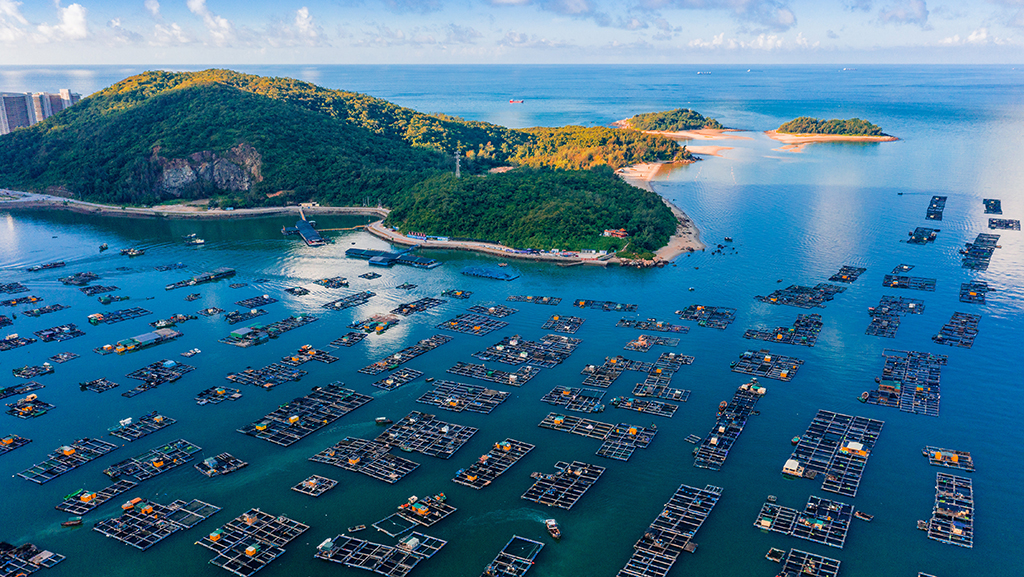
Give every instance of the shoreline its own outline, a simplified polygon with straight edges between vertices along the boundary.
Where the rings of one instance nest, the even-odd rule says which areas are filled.
[[[658,195],[675,216],[677,223],[676,233],[669,238],[668,244],[655,252],[655,260],[670,261],[684,254],[703,250],[707,247],[700,239],[700,230],[684,211],[656,192],[651,184],[653,180],[666,164],[674,163],[642,163],[618,169],[616,173],[628,184],[648,191]]]
[[[830,135],[826,134],[800,134],[780,133],[775,130],[763,131],[770,139],[782,142],[783,146],[773,150],[798,153],[802,152],[808,144],[823,142],[889,142],[898,141],[899,137],[887,136]]]
[[[703,129],[676,131],[639,131],[645,134],[660,135],[675,140],[726,140],[730,139],[749,140],[753,140],[753,137],[740,135],[733,133],[748,132],[740,129],[725,128],[721,129]],[[622,129],[632,129],[628,118],[611,123],[611,127]]]

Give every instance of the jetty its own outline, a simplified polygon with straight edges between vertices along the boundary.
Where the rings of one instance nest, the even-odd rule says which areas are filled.
[[[130,442],[137,440],[156,432],[176,423],[176,420],[157,413],[157,410],[142,416],[136,420],[129,418],[124,419],[116,426],[109,429],[111,435]]]
[[[471,465],[456,472],[453,482],[479,490],[490,484],[535,448],[535,445],[510,438],[507,438],[503,441],[497,442],[488,452],[480,457]]]
[[[843,265],[837,273],[831,276],[828,280],[832,282],[841,282],[850,284],[856,281],[867,269],[863,267],[856,267],[848,265]]]
[[[940,472],[936,474],[935,501],[931,518],[927,524],[928,538],[941,542],[967,548],[973,548],[973,514],[974,508],[972,480],[967,478]]]
[[[542,473],[536,472],[530,475],[536,481],[521,497],[539,504],[570,510],[578,501],[597,481],[605,471],[605,467],[575,461],[571,463],[561,461],[554,463],[555,473]]]
[[[743,337],[747,339],[753,339],[773,342],[774,343],[800,345],[813,347],[823,326],[821,314],[799,314],[791,327],[777,327],[773,330],[755,329],[749,329],[745,331]]]
[[[957,469],[970,472],[975,471],[973,459],[970,452],[947,449],[930,446],[926,446],[922,451],[923,455],[928,458],[930,465]]]
[[[309,435],[329,425],[350,412],[370,402],[373,398],[342,387],[340,381],[321,387],[316,387],[311,393],[288,402],[256,421],[237,429],[238,432],[285,447],[289,446]]]
[[[981,319],[981,315],[968,313],[954,312],[949,322],[944,325],[936,335],[932,336],[932,341],[936,343],[964,348],[971,348],[978,333],[978,325]]]
[[[757,403],[766,394],[766,389],[758,384],[755,378],[751,382],[740,385],[729,402],[719,408],[717,421],[710,432],[702,441],[695,451],[694,467],[718,471],[724,463],[731,449],[742,432]]]
[[[418,463],[390,454],[391,444],[350,437],[346,438],[309,458],[310,461],[328,464],[347,470],[363,474],[390,484],[394,484],[419,467]]]
[[[944,209],[947,198],[946,196],[933,196],[926,211],[926,219],[941,221],[942,219]]]
[[[882,355],[884,359],[882,375],[875,379],[878,384],[877,390],[864,392],[861,396],[861,401],[871,404],[897,408],[903,412],[939,417],[941,367],[947,365],[948,357],[924,352],[884,349]]]
[[[308,530],[309,526],[281,515],[277,516],[264,512],[257,508],[253,508],[202,538],[195,543],[217,553],[209,562],[241,577],[248,577],[265,567],[285,552],[284,546]]]
[[[325,246],[327,242],[314,227],[316,221],[310,221],[306,219],[300,206],[300,214],[302,218],[296,222],[295,227],[282,227],[282,234],[287,236],[290,235],[299,235],[307,246]]]
[[[805,432],[799,437],[797,445],[782,469],[783,476],[795,478],[800,477],[813,479],[817,474],[823,474],[822,490],[850,497],[855,497],[868,459],[885,422],[863,417],[846,415],[820,409]]]
[[[511,393],[499,391],[476,385],[465,384],[447,380],[437,381],[434,389],[423,394],[417,401],[426,404],[445,410],[456,412],[466,411],[484,414],[488,414],[510,397]]]
[[[543,368],[553,368],[567,359],[583,341],[583,340],[560,335],[549,334],[544,336],[538,341],[531,341],[523,339],[518,335],[503,338],[500,342],[490,346],[482,351],[476,352],[471,356],[486,362],[494,361],[515,366],[526,363]]]
[[[128,480],[120,480],[99,491],[79,490],[64,497],[63,501],[54,508],[72,515],[82,516],[90,512],[100,505],[136,487],[138,483]]]
[[[540,399],[543,402],[558,406],[562,406],[569,411],[584,413],[596,413],[603,412],[604,408],[602,402],[605,392],[597,389],[579,388],[574,388],[558,385]]]
[[[293,487],[292,490],[313,497],[318,497],[334,487],[339,483],[335,480],[317,475],[312,475]]]
[[[406,577],[421,561],[431,558],[448,542],[416,531],[400,540],[393,546],[379,544],[341,534],[331,539],[327,539],[318,546],[314,557],[326,561],[334,562],[350,567],[368,570],[387,577]]]
[[[476,428],[440,421],[433,415],[412,410],[408,415],[397,421],[377,437],[374,441],[396,447],[407,452],[416,452],[443,459],[448,459],[472,437],[479,430]]]
[[[481,577],[523,577],[534,564],[536,558],[544,544],[534,540],[514,535],[490,564],[485,567]]]
[[[107,475],[113,479],[118,480],[125,476],[129,476],[140,482],[149,479],[190,462],[202,448],[183,439],[179,439],[154,448],[141,454],[114,464],[103,471]]]
[[[771,502],[765,502],[754,523],[755,527],[767,532],[775,532],[842,549],[854,514],[854,506],[852,505],[811,495],[803,511],[778,505]]]
[[[191,278],[166,285],[165,290],[171,290],[194,286],[219,280],[235,276],[236,272],[235,269],[228,267],[222,267],[209,272],[204,272]]]
[[[741,354],[739,360],[730,363],[731,371],[757,377],[769,378],[787,382],[791,381],[803,364],[803,360],[785,355],[773,354],[767,349],[761,349],[757,351],[748,350]]]
[[[118,448],[118,446],[98,439],[83,438],[59,447],[48,455],[47,459],[19,473],[19,477],[38,484],[44,484],[83,465],[96,459]]]
[[[826,303],[834,299],[836,295],[846,291],[846,287],[824,283],[820,283],[812,287],[797,285],[791,285],[787,288],[774,291],[767,296],[754,296],[755,300],[769,304],[778,305],[785,305],[808,309],[817,307],[824,308]]]
[[[509,323],[492,318],[488,316],[472,313],[462,313],[453,318],[436,325],[436,328],[469,335],[482,336],[507,327]]]
[[[455,375],[474,378],[509,386],[520,387],[538,374],[540,370],[529,366],[521,367],[513,373],[497,369],[488,369],[484,364],[475,364],[460,361],[446,371]]]
[[[689,306],[685,309],[675,311],[675,314],[679,315],[681,320],[687,320],[697,322],[698,326],[723,330],[727,328],[735,319],[736,308],[720,307],[694,304]]]
[[[540,427],[578,435],[603,441],[596,454],[599,456],[616,460],[627,461],[637,449],[645,449],[657,433],[656,429],[622,423],[615,425],[598,421],[554,413],[550,413],[537,425]]]
[[[380,360],[358,370],[359,373],[370,375],[375,375],[398,368],[399,366],[451,341],[452,337],[438,334],[428,338],[420,340],[419,342],[396,353],[391,354]]]

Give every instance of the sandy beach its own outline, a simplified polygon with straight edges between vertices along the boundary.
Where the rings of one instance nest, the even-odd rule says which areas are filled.
[[[840,135],[810,134],[796,134],[780,133],[775,130],[765,131],[765,135],[774,140],[784,143],[782,147],[772,150],[790,152],[803,152],[804,148],[809,144],[823,142],[890,142],[900,140],[896,137],[890,136],[862,136]]]
[[[724,156],[720,152],[734,149],[735,147],[710,145],[687,145],[687,150],[692,153],[718,157],[722,158]]]
[[[641,131],[647,134],[651,134],[664,136],[676,140],[725,140],[730,139],[753,140],[752,137],[739,134],[746,131],[736,129],[696,129],[698,130],[675,131]],[[611,123],[612,127],[626,129],[631,128],[628,118]],[[687,146],[688,150],[693,151],[692,147]]]
[[[658,250],[655,254],[656,259],[668,261],[688,252],[703,250],[705,246],[700,239],[700,231],[692,220],[680,209],[663,197],[659,195],[664,203],[671,209],[677,220],[677,228],[675,234],[671,236],[667,245]],[[652,185],[652,181],[667,163],[642,163],[619,169],[616,173],[627,183],[657,194]]]

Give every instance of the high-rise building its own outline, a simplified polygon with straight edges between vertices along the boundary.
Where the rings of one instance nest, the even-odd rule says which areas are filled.
[[[16,93],[0,92],[0,135],[6,134],[18,128],[28,127],[49,117],[71,106],[80,100],[80,95],[67,89],[61,89],[58,94],[46,93]]]

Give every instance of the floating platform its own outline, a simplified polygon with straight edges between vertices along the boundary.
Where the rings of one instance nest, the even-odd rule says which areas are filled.
[[[137,483],[127,480],[121,480],[99,491],[90,491],[83,489],[66,496],[55,508],[73,515],[82,516],[90,512],[98,506],[123,493],[136,487]]]
[[[914,231],[908,233],[909,239],[907,240],[908,244],[925,245],[936,240],[937,235],[942,229],[937,229],[925,227],[916,227]]]
[[[934,292],[936,285],[936,279],[932,278],[916,277],[889,274],[883,277],[882,286],[888,288],[898,288]]]
[[[285,289],[284,288],[285,292],[294,296],[304,296],[310,293],[309,289],[302,287],[291,287]]]
[[[617,573],[617,577],[666,577],[681,552],[695,552],[698,546],[692,540],[708,517],[721,496],[722,488],[709,485],[702,489],[682,484],[634,546],[634,551],[624,567]]]
[[[277,516],[253,508],[203,538],[195,543],[217,553],[209,562],[241,577],[248,577],[265,567],[285,552],[284,546],[308,530],[309,526],[281,515]]]
[[[868,269],[861,267],[856,267],[848,265],[843,265],[837,273],[831,276],[828,280],[832,282],[841,282],[849,284],[854,282]]]
[[[648,352],[654,346],[677,347],[681,339],[641,334],[638,338],[627,343],[624,347],[625,350],[641,352]]]
[[[6,414],[23,419],[37,418],[56,408],[55,405],[42,401],[35,394],[31,394],[12,403],[7,404]]]
[[[430,351],[451,341],[452,337],[438,334],[428,338],[420,340],[419,342],[396,353],[389,355],[383,359],[358,370],[359,373],[371,375],[375,375],[398,368],[401,365]]]
[[[911,314],[922,314],[926,308],[923,300],[906,297],[898,297],[883,295],[877,306],[868,308],[868,314],[872,319],[864,334],[871,336],[877,336],[889,338],[894,338],[901,323],[901,317]]]
[[[237,301],[234,304],[245,308],[252,309],[271,304],[277,303],[278,300],[268,295],[261,295]]]
[[[287,447],[307,436],[329,425],[350,412],[370,402],[373,398],[342,387],[340,383],[333,383],[322,387],[317,387],[310,393],[282,405],[262,418],[237,430],[241,433]]]
[[[983,203],[985,207],[984,214],[1002,214],[1001,205],[1001,200],[995,199],[983,199]]]
[[[161,415],[154,411],[150,413],[142,416],[137,420],[126,419],[117,426],[109,429],[111,435],[130,442],[137,440],[156,432],[176,423],[175,419]]]
[[[413,302],[402,304],[389,312],[392,314],[398,314],[407,317],[419,312],[428,310],[446,303],[446,300],[429,297],[425,297]]]
[[[972,281],[967,283],[962,283],[960,289],[959,298],[960,302],[972,304],[986,304],[986,297],[987,293],[996,290],[989,287],[987,283],[983,281]]]
[[[324,278],[312,281],[313,283],[327,288],[334,289],[348,287],[349,283],[345,277],[338,276],[336,277]]]
[[[13,320],[5,315],[0,315],[0,328],[8,326],[10,326],[13,324]]]
[[[544,546],[541,542],[514,535],[497,556],[484,570],[480,577],[523,577],[535,563],[535,559]]]
[[[841,561],[796,549],[790,549],[782,563],[782,568],[779,574],[784,577],[809,575],[817,577],[837,577]]]
[[[388,391],[393,390],[414,380],[422,376],[423,372],[413,369],[403,367],[398,369],[386,377],[375,382],[372,386]]]
[[[578,501],[597,481],[605,471],[604,467],[589,464],[578,461],[568,462],[560,461],[555,463],[556,473],[534,473],[530,475],[536,481],[521,497],[524,499],[548,506],[570,510]]]
[[[233,325],[266,315],[268,312],[264,309],[251,309],[245,312],[233,311],[224,315],[224,319],[229,325]]]
[[[769,378],[786,382],[791,381],[805,361],[795,357],[773,354],[767,349],[761,349],[757,351],[749,350],[741,354],[739,361],[733,361],[730,366],[732,371],[757,377]]]
[[[466,334],[478,336],[482,336],[507,327],[509,323],[491,318],[487,316],[473,313],[462,313],[453,318],[438,324],[435,328]]]
[[[717,307],[702,305],[690,305],[685,309],[675,311],[675,314],[680,315],[680,320],[688,320],[697,322],[698,326],[723,330],[727,328],[735,319],[736,308]]]
[[[791,285],[784,289],[777,290],[766,296],[754,296],[755,300],[769,304],[778,305],[787,305],[805,309],[816,308],[824,308],[826,303],[834,299],[835,295],[846,291],[846,287],[824,283],[820,283],[812,287],[797,285]]]
[[[381,274],[374,272],[368,272],[357,276],[361,278],[368,280],[373,280],[382,276]]]
[[[885,349],[882,354],[885,359],[881,377],[877,377],[876,381],[879,385],[876,391],[868,391],[860,396],[865,403],[898,408],[903,412],[939,417],[941,367],[947,364],[948,356],[915,351],[908,351]]]
[[[243,282],[239,282],[241,283],[234,283],[229,285],[229,288],[236,289],[243,288],[250,285],[247,284],[249,283]]]
[[[1020,220],[1014,219],[1002,219],[988,218],[988,229],[1009,230],[1020,231],[1021,227]]]
[[[492,305],[488,306],[480,305],[476,305],[469,307],[468,312],[487,315],[496,318],[505,318],[519,311],[517,309],[501,305]]]
[[[291,488],[292,490],[315,498],[320,496],[337,485],[338,481],[317,475],[312,475]]]
[[[106,324],[113,324],[130,320],[151,314],[152,312],[141,307],[134,307],[130,308],[117,310],[105,313],[96,313],[88,316],[89,324],[97,325],[101,323]]]
[[[328,343],[328,346],[333,348],[346,347],[350,347],[362,341],[367,335],[367,333],[361,332],[349,332],[344,335]]]
[[[32,296],[25,297],[20,297],[15,299],[11,299],[5,300],[0,301],[0,305],[12,307],[16,306],[23,305],[33,304],[43,300],[42,297]]]
[[[0,437],[0,456],[28,444],[32,440],[13,434]]]
[[[608,403],[615,408],[634,411],[646,414],[671,418],[679,407],[674,404],[658,401],[653,401],[628,397],[615,397]]]
[[[395,287],[398,289],[403,290],[410,290],[414,289],[418,287],[418,285],[406,282]]]
[[[854,513],[854,507],[848,504],[811,495],[803,511],[782,506],[769,502],[764,503],[754,525],[761,530],[780,533],[841,549],[843,548]]]
[[[973,489],[971,479],[940,472],[936,474],[935,502],[927,530],[929,538],[941,542],[968,548],[973,548]]]
[[[457,511],[457,508],[447,503],[447,497],[442,493],[437,495],[425,497],[421,499],[411,496],[408,501],[398,506],[398,512],[388,517],[388,519],[399,517],[415,526],[431,527]],[[383,520],[372,525],[382,531],[395,538],[406,530],[401,530],[397,533],[391,534],[383,527],[378,525],[383,525]]]
[[[297,367],[311,361],[317,361],[326,364],[332,364],[340,359],[322,350],[316,349],[307,344],[299,348],[297,352],[291,355],[282,358],[280,362],[285,365],[293,367]]]
[[[987,270],[995,250],[1001,247],[995,243],[998,243],[999,235],[980,233],[973,243],[965,243],[965,248],[959,251],[963,256],[962,267],[974,270]]]
[[[970,452],[960,451],[935,447],[931,446],[926,446],[922,451],[923,455],[928,458],[930,465],[957,469],[972,472],[975,470],[972,457]]]
[[[83,286],[91,282],[100,278],[100,276],[92,272],[78,272],[69,276],[57,278],[58,280],[65,285],[74,286]]]
[[[337,311],[343,310],[355,306],[361,305],[366,303],[377,294],[371,291],[362,291],[357,293],[338,299],[322,304],[321,307]]]
[[[391,445],[385,443],[349,437],[311,457],[310,461],[328,464],[347,470],[363,474],[390,484],[396,483],[417,468],[419,464],[409,460],[389,454]]]
[[[947,197],[945,196],[933,196],[926,211],[926,219],[935,220],[941,221]]]
[[[760,329],[749,329],[745,331],[743,337],[747,339],[753,339],[767,341],[775,343],[799,345],[813,347],[823,326],[820,314],[799,314],[791,327],[777,327],[771,331]]]
[[[572,302],[572,306],[579,308],[587,308],[595,310],[601,310],[607,312],[636,312],[638,305],[634,304],[627,304],[608,301],[599,301],[579,299]]]
[[[0,292],[7,294],[14,294],[23,292],[27,292],[29,288],[19,282],[14,282],[12,283],[0,284]]]
[[[437,382],[434,390],[425,393],[416,401],[445,410],[456,412],[468,411],[484,414],[488,414],[511,396],[511,393],[489,389],[485,387],[460,383],[452,381],[443,380]]]
[[[210,272],[205,272],[191,278],[166,285],[165,290],[173,290],[178,288],[182,288],[215,281],[234,276],[237,272],[233,269],[228,267],[222,267]]]
[[[179,263],[170,264],[166,265],[160,265],[154,266],[154,270],[159,272],[163,272],[180,269],[187,268],[187,265],[179,262]]]
[[[363,569],[389,577],[405,577],[422,561],[431,557],[441,549],[448,542],[418,532],[414,532],[399,541],[397,545],[390,546],[374,543],[342,534],[321,543],[314,556],[315,558],[342,564],[348,567]]]
[[[468,363],[460,361],[446,371],[455,375],[475,378],[486,381],[511,386],[520,387],[539,373],[539,369],[529,366],[521,367],[514,373],[497,369],[488,369],[485,365]]]
[[[37,339],[29,337],[22,337],[16,334],[8,335],[4,338],[0,340],[0,351],[6,351],[11,350],[37,342]]]
[[[376,438],[376,442],[387,444],[407,452],[413,451],[443,459],[448,459],[472,437],[479,429],[440,421],[434,415],[413,411],[393,424]]]
[[[202,315],[207,317],[211,317],[221,313],[225,313],[225,310],[217,307],[209,307],[196,312],[198,315]]]
[[[79,355],[71,352],[65,352],[49,357],[48,360],[56,363],[61,364],[80,357]]]
[[[819,410],[804,434],[799,437],[799,441],[782,471],[785,476],[813,478],[819,473],[824,475],[823,490],[855,498],[866,463],[885,422],[867,418],[851,416],[824,410]]]
[[[932,341],[938,344],[953,346],[964,348],[971,348],[978,333],[978,326],[981,319],[981,315],[968,313],[954,312],[949,322],[944,325],[936,335],[932,336]]]
[[[496,443],[490,451],[478,459],[468,467],[458,471],[452,481],[478,490],[490,484],[495,479],[503,474],[533,449],[535,445],[509,438],[503,441]]]
[[[175,382],[185,375],[195,370],[193,366],[167,359],[163,359],[126,374],[128,378],[144,381],[141,385],[121,395],[129,398],[168,382]]]
[[[220,475],[225,475],[238,470],[247,466],[248,463],[237,458],[230,454],[225,452],[212,457],[207,458],[193,466],[200,472],[206,476],[211,478]]]
[[[582,340],[560,335],[548,334],[536,342],[522,339],[519,335],[504,338],[499,342],[481,351],[472,354],[475,358],[488,362],[494,361],[515,366],[526,363],[544,368],[553,368],[567,359],[582,342]]]
[[[357,329],[362,331],[366,334],[382,334],[401,322],[395,315],[377,314],[367,319],[354,322],[348,326],[348,328]]]
[[[202,448],[183,439],[179,439],[163,445],[136,456],[114,464],[103,471],[107,475],[113,479],[119,479],[125,476],[129,476],[141,482],[190,462]]]
[[[58,304],[51,305],[48,305],[44,307],[27,310],[22,314],[32,317],[40,317],[41,315],[56,312],[70,308],[69,306]]]
[[[195,398],[198,405],[212,404],[218,404],[226,400],[233,401],[242,397],[240,390],[235,388],[214,386],[203,390],[198,393]]]
[[[6,398],[12,396],[28,393],[35,390],[43,389],[46,386],[34,381],[29,382],[21,385],[0,388],[0,399]]]
[[[644,320],[638,320],[622,318],[617,322],[616,327],[632,328],[640,330],[648,330],[660,332],[668,332],[684,334],[688,333],[690,327],[679,325],[673,325],[667,322],[659,321],[655,318],[651,318]]]
[[[572,388],[559,385],[543,396],[540,400],[549,404],[565,407],[566,410],[583,413],[596,413],[603,412],[604,408],[602,402],[605,392],[597,389],[579,388]]]
[[[113,292],[119,290],[119,287],[111,285],[112,286],[101,286],[98,285],[94,286],[85,287],[78,289],[87,296],[95,296],[99,294],[108,293]]]
[[[0,541],[0,570],[5,577],[9,576],[18,577],[30,574],[44,568],[51,568],[65,559],[65,556],[47,550],[43,550],[29,543],[16,546],[9,543]]]
[[[653,439],[657,432],[653,429],[622,423],[617,425],[571,416],[549,413],[537,426],[583,436],[603,441],[596,454],[603,457],[623,461],[627,461],[636,449],[645,449]]]
[[[510,302],[521,302],[554,306],[558,305],[563,300],[559,297],[543,296],[509,295],[506,300]]]
[[[460,299],[468,299],[474,293],[471,291],[456,289],[449,289],[442,292],[441,295],[443,297],[455,298]]]
[[[74,469],[100,457],[118,448],[118,446],[98,439],[83,438],[58,448],[49,454],[47,459],[19,473],[18,476],[38,484],[44,484]]]
[[[673,388],[663,385],[639,383],[634,387],[632,393],[634,396],[666,399],[681,402],[686,402],[691,392],[690,390]]]
[[[573,316],[566,317],[558,315],[553,315],[540,327],[545,330],[553,330],[557,332],[568,334],[574,334],[579,330],[586,319]]]
[[[294,368],[279,362],[275,362],[259,369],[247,368],[237,373],[229,373],[225,379],[237,384],[250,385],[268,390],[285,383],[299,380],[308,373],[301,369]]]
[[[737,389],[732,398],[724,407],[720,407],[717,420],[712,429],[695,451],[694,467],[718,471],[724,463],[730,451],[745,427],[747,421],[757,403],[766,394],[766,389],[761,387],[754,378],[750,383],[743,384]]]

